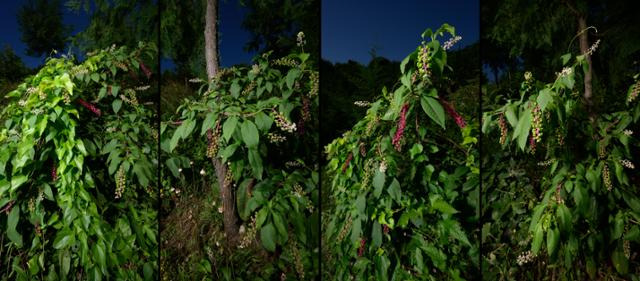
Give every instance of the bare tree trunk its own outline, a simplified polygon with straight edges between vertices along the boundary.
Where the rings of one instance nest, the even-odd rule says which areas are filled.
[[[216,157],[212,161],[214,166],[222,200],[224,229],[227,241],[228,248],[234,248],[238,240],[238,228],[235,207],[235,201],[233,198],[232,181],[225,181],[228,170],[228,166]],[[217,75],[219,66],[218,65],[217,36],[217,0],[207,0],[206,15],[205,23],[206,22],[204,34],[205,38],[205,51],[207,75],[209,81]]]
[[[217,0],[207,0],[205,26],[204,37],[205,35],[205,49],[206,65],[207,73],[209,80],[216,76],[218,72],[218,67],[217,32]]]
[[[584,81],[584,94],[583,96],[587,104],[587,106],[591,107],[592,101],[591,99],[592,95],[592,63],[590,55],[588,53],[589,48],[590,48],[588,40],[588,34],[587,30],[586,17],[582,15],[578,17],[578,29],[580,33],[579,38],[580,50],[582,54],[585,54],[585,58],[587,62],[588,66],[588,70],[585,74]]]

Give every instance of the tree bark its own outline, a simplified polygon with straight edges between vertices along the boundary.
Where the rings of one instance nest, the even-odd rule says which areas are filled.
[[[235,201],[233,195],[232,185],[231,181],[224,181],[228,171],[228,166],[217,157],[212,160],[214,166],[220,192],[220,196],[222,201],[224,229],[228,248],[234,248],[238,240],[238,228],[235,207]],[[217,75],[219,69],[217,43],[217,0],[207,0],[205,26],[204,37],[205,35],[205,53],[207,74],[209,82]]]
[[[590,55],[588,54],[589,46],[586,20],[586,16],[582,15],[578,17],[578,29],[580,33],[579,40],[580,50],[582,54],[585,54],[585,58],[587,62],[588,66],[588,70],[585,74],[584,81],[584,94],[583,96],[588,106],[590,107],[592,103],[591,96],[592,98],[592,63]]]
[[[209,79],[210,80],[217,75],[219,66],[218,67],[217,33],[217,0],[207,0],[206,12],[205,27],[204,35],[205,37],[205,53],[207,74]]]

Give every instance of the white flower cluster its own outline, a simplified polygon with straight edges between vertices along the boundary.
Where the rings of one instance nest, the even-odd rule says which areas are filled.
[[[275,119],[276,125],[284,131],[291,133],[297,130],[296,125],[297,124],[288,121],[285,116],[281,113],[279,112],[275,112]]]
[[[255,64],[253,64],[252,67],[251,72],[256,75],[260,73],[260,69],[259,65]]]
[[[443,48],[444,50],[448,50],[454,46],[452,45],[454,45],[462,39],[462,37],[460,36],[456,36],[451,38],[444,43]]]
[[[303,32],[301,30],[297,35],[297,46],[300,47],[304,46],[306,43],[305,36]]]
[[[203,81],[202,79],[198,78],[194,78],[187,80],[191,83],[202,83]]]
[[[629,160],[625,159],[621,159],[620,162],[623,166],[629,169],[634,169],[635,167],[635,165]]]
[[[528,71],[526,71],[524,75],[525,81],[530,82],[533,78],[532,72]]]
[[[625,131],[624,129],[623,134],[627,136],[631,136],[633,133],[633,131],[628,129],[626,130]]]
[[[18,103],[19,106],[24,107],[26,105],[26,101],[24,100],[20,100]]]
[[[589,56],[593,54],[596,50],[598,47],[600,43],[600,39],[598,39],[588,50],[586,53],[587,56]]]
[[[286,140],[286,136],[283,136],[276,133],[269,133],[268,136],[270,142],[275,144],[283,142]]]
[[[572,74],[573,70],[571,67],[564,67],[560,73],[557,73],[558,77],[564,77],[568,76]]]
[[[556,159],[548,159],[550,160],[542,161],[537,163],[538,166],[548,166],[552,164],[555,160]]]
[[[297,161],[289,161],[285,163],[285,165],[287,168],[302,167],[303,165],[303,164]]]
[[[355,100],[354,105],[361,107],[366,107],[370,106],[370,102],[366,101],[356,101]]]
[[[387,165],[386,161],[383,160],[380,164],[379,169],[379,170],[381,173],[385,173],[387,169]]]
[[[517,264],[521,266],[530,262],[533,260],[534,256],[531,251],[526,251],[517,257]]]
[[[136,92],[137,91],[145,91],[149,89],[150,87],[150,85],[143,85],[145,86],[141,86],[135,87]]]

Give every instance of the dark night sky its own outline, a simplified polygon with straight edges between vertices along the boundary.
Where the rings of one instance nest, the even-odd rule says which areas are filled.
[[[250,38],[250,33],[241,27],[241,23],[244,17],[247,12],[246,8],[240,6],[237,1],[228,0],[219,2],[220,24],[220,60],[221,66],[226,67],[236,64],[243,63],[249,63],[255,54],[246,52],[244,47]],[[20,56],[27,66],[32,68],[40,65],[44,62],[44,58],[30,57],[25,54],[26,46],[20,39],[21,35],[16,17],[20,7],[25,1],[3,1],[0,11],[0,47],[7,45],[11,46],[18,55]],[[63,18],[64,23],[73,27],[72,35],[87,27],[89,23],[88,15],[84,12],[76,13],[63,8],[64,13]],[[171,64],[168,60],[163,60],[164,67],[171,68]]]
[[[0,47],[4,48],[5,44],[11,46],[16,54],[21,57],[24,63],[29,67],[33,68],[41,65],[44,61],[44,57],[30,57],[25,54],[26,49],[26,45],[20,40],[21,36],[17,19],[17,14],[24,1],[3,1],[0,11]],[[89,22],[88,16],[83,12],[77,13],[69,11],[65,8],[63,8],[63,21],[65,25],[72,25],[72,34],[75,34],[88,26]]]
[[[422,32],[428,28],[435,30],[445,22],[455,26],[457,35],[464,37],[454,48],[463,46],[479,41],[479,0],[469,0],[425,1],[397,0],[393,1],[383,0],[322,0],[322,58],[334,62],[344,62],[351,60],[366,64],[372,59],[369,51],[375,47],[379,56],[398,61],[402,60],[420,44]]]

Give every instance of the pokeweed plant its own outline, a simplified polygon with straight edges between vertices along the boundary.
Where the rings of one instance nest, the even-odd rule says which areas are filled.
[[[318,267],[317,253],[319,240],[318,189],[319,180],[317,161],[318,146],[317,119],[319,77],[306,52],[295,52],[285,57],[272,60],[269,52],[255,58],[252,67],[234,67],[221,70],[216,78],[202,85],[197,98],[185,100],[177,109],[177,116],[161,125],[161,145],[163,152],[163,181],[166,182],[163,197],[175,197],[178,189],[192,178],[182,170],[205,166],[201,171],[195,171],[196,177],[207,178],[213,176],[217,179],[221,202],[219,211],[223,212],[226,241],[227,256],[246,248],[258,246],[276,260],[263,269],[246,265],[244,271],[237,270],[231,274],[225,269],[219,272],[226,272],[223,278],[269,280],[274,276],[288,280],[303,280],[316,278]],[[214,161],[219,161],[227,167],[226,174],[216,174]],[[222,185],[231,187],[231,200],[225,202]],[[218,258],[205,261],[207,272],[211,272],[211,263]],[[227,230],[240,228],[236,237]],[[193,79],[194,83],[202,83],[200,79]],[[216,268],[226,265],[222,261]]]
[[[456,37],[454,27],[445,24],[433,33],[429,28],[422,35],[423,43],[402,62],[400,83],[393,92],[383,91],[383,97],[372,103],[357,103],[369,107],[366,116],[341,137],[326,146],[328,162],[327,175],[331,182],[329,193],[331,206],[323,216],[326,227],[323,236],[325,248],[325,274],[337,280],[458,280],[471,279],[478,266],[477,252],[479,246],[468,237],[477,221],[478,184],[478,170],[475,132],[479,127],[477,122],[466,123],[464,119],[444,97],[444,90],[450,68],[446,65],[447,51],[460,37]],[[446,126],[446,112],[456,122],[455,130]],[[441,45],[439,40],[448,34],[453,38]]]
[[[640,106],[636,101],[640,86],[637,74],[633,85],[628,89],[626,103],[618,105],[612,103],[610,112],[595,107],[580,94],[582,90],[576,83],[583,80],[588,68],[586,57],[593,54],[597,45],[597,41],[587,53],[575,56],[569,53],[561,57],[563,68],[552,82],[546,83],[536,80],[531,72],[527,72],[519,90],[520,100],[510,100],[483,115],[483,133],[489,135],[494,128],[499,129],[501,147],[511,157],[517,159],[534,159],[541,170],[540,178],[531,180],[532,187],[537,191],[538,201],[524,206],[529,215],[527,231],[529,235],[530,250],[520,253],[517,262],[523,269],[533,264],[542,265],[544,272],[558,271],[564,276],[571,279],[596,278],[600,276],[638,280],[638,262],[634,259],[636,252],[634,245],[640,242],[640,200],[636,186],[638,176],[634,164],[638,141],[632,136],[640,114]],[[515,145],[520,152],[511,149]],[[525,183],[525,179],[515,181]]]
[[[37,74],[29,77],[6,97],[11,100],[0,116],[4,124],[0,130],[0,195],[0,275],[1,279],[22,280],[151,280],[156,279],[157,250],[156,235],[157,231],[156,212],[154,207],[156,182],[157,130],[153,121],[156,114],[153,105],[138,99],[136,93],[149,89],[148,80],[153,72],[143,62],[155,60],[156,47],[151,44],[140,43],[136,48],[113,47],[88,53],[85,61],[79,63],[72,57],[49,58]]]

